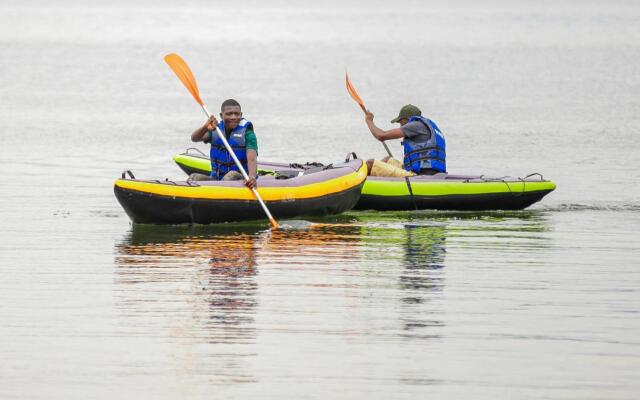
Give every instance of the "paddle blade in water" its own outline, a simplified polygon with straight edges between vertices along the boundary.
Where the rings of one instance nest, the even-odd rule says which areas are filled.
[[[309,221],[303,220],[283,220],[285,221],[280,221],[279,229],[290,230],[304,230],[309,229],[315,225],[315,224]]]
[[[351,83],[347,73],[345,73],[347,90],[349,93],[352,99],[356,101],[359,104],[363,111],[367,110],[366,109],[364,103]]]
[[[197,102],[202,106],[204,104],[200,97],[198,88],[194,76],[186,62],[178,55],[174,53],[172,53],[165,56],[164,59],[165,61],[174,72],[184,85],[189,91]]]
[[[281,228],[281,227],[276,220],[272,217],[269,218],[269,219],[271,227],[274,229],[278,229]]]

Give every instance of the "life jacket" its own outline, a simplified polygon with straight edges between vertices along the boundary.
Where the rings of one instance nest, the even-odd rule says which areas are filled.
[[[423,123],[431,131],[431,138],[426,142],[417,142],[410,138],[405,137],[402,143],[404,148],[404,169],[419,174],[422,169],[432,169],[441,172],[446,172],[446,166],[445,139],[442,133],[435,123],[431,120],[420,116],[414,116],[409,118],[408,122],[419,121]]]
[[[211,132],[212,137],[210,153],[211,167],[211,177],[220,180],[230,171],[239,171],[232,157],[227,150],[223,142],[216,132]],[[237,127],[231,131],[227,140],[229,144],[245,171],[248,170],[245,137],[245,133],[247,129],[253,129],[252,123],[242,118]],[[218,127],[223,134],[225,133],[224,121],[220,121]]]

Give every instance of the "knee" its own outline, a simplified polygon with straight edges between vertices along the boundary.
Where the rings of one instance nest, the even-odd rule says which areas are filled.
[[[189,176],[188,180],[191,181],[199,181],[214,180],[210,176],[198,173],[193,173]]]
[[[367,169],[367,175],[370,175],[373,167],[373,164],[374,160],[372,159],[370,159],[366,161]]]

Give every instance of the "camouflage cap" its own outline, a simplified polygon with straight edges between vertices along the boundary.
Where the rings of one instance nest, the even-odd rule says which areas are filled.
[[[401,119],[405,118],[409,118],[413,116],[420,116],[421,114],[421,110],[417,107],[411,104],[410,104],[403,106],[400,111],[398,116],[392,120],[391,119],[391,123],[396,123],[400,121]]]

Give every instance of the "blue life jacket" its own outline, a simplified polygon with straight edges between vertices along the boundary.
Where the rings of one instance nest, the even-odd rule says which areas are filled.
[[[445,139],[442,133],[435,123],[431,120],[420,116],[412,116],[407,122],[420,121],[431,131],[431,138],[426,142],[417,142],[410,138],[405,137],[402,143],[404,148],[404,169],[419,174],[422,169],[432,169],[441,172],[446,172],[446,166]]]
[[[210,153],[211,167],[211,177],[220,180],[230,171],[239,171],[232,157],[227,150],[224,144],[215,131],[211,132],[212,137]],[[245,137],[245,133],[247,129],[253,129],[252,123],[242,118],[237,127],[231,131],[227,140],[230,146],[246,172],[248,170]],[[224,121],[219,122],[218,127],[224,135],[225,131]]]

